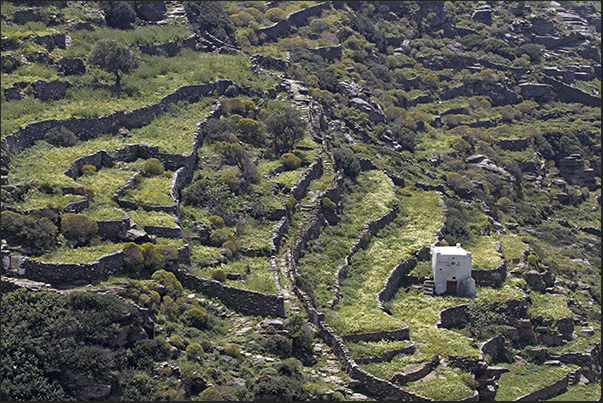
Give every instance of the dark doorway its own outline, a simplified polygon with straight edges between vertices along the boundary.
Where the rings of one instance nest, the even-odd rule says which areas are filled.
[[[446,292],[450,294],[457,294],[457,281],[447,281],[446,286]]]

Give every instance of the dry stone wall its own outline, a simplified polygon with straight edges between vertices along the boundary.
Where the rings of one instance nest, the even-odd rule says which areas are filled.
[[[245,315],[267,316],[280,317],[286,317],[286,313],[284,305],[284,298],[280,295],[263,293],[225,285],[217,281],[201,278],[189,273],[183,269],[176,269],[172,271],[185,287],[201,292],[206,295],[220,299],[225,305]]]
[[[83,141],[93,138],[103,134],[116,132],[120,127],[132,128],[144,126],[168,110],[170,105],[182,101],[194,102],[200,98],[212,95],[221,96],[227,87],[235,84],[230,80],[220,80],[207,84],[181,86],[172,93],[160,98],[159,102],[129,112],[118,111],[95,118],[84,118],[52,119],[36,122],[23,127],[1,138],[2,158],[2,166],[8,169],[11,156],[34,144],[36,141],[43,140],[48,130],[62,127],[75,133],[78,138]]]

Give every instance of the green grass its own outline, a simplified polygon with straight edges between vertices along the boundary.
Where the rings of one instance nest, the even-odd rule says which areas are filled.
[[[125,215],[114,207],[107,205],[100,205],[100,206],[87,209],[83,213],[88,216],[98,221],[120,220],[125,219]]]
[[[496,237],[490,236],[478,236],[473,238],[473,242],[465,246],[465,249],[471,252],[472,264],[472,269],[480,270],[488,270],[496,268],[502,261],[500,256],[496,249],[497,240]]]
[[[601,395],[601,382],[600,380],[597,382],[588,384],[588,385],[579,384],[577,385],[568,385],[568,389],[566,392],[547,400],[548,401],[561,401],[565,402],[570,401],[600,401]]]
[[[365,250],[357,252],[352,259],[348,278],[342,283],[342,290],[344,297],[336,308],[336,313],[339,319],[333,326],[344,334],[385,328],[392,329],[399,327],[408,320],[405,315],[391,317],[379,309],[376,302],[377,295],[384,285],[387,277],[395,265],[401,260],[409,258],[419,248],[433,242],[435,231],[440,227],[442,218],[442,209],[437,192],[416,191],[411,197],[402,197],[398,198],[402,207],[399,216],[374,237],[369,245]]]
[[[135,171],[134,171],[124,163],[119,162],[112,168],[103,167],[94,175],[83,175],[77,178],[77,183],[87,189],[91,189],[94,193],[94,202],[100,204],[107,203],[111,200],[114,193],[122,186],[126,184]]]
[[[82,200],[83,196],[71,194],[63,195],[60,189],[56,189],[56,194],[49,195],[38,190],[30,190],[22,196],[22,200],[14,204],[18,208],[24,210],[47,207],[56,207],[63,209],[68,203]]]
[[[366,342],[362,341],[355,343],[345,343],[354,358],[368,358],[382,355],[386,351],[409,346],[413,342],[408,340],[398,340],[392,341],[383,340],[375,342]]]
[[[121,250],[124,244],[105,242],[97,246],[89,246],[74,248],[72,248],[65,246],[57,248],[52,252],[33,259],[36,260],[46,262],[75,263],[89,263],[102,256]]]
[[[171,227],[176,227],[176,218],[169,214],[164,212],[158,211],[146,211],[142,209],[140,209],[133,211],[129,211],[127,212],[130,217],[139,227],[144,228],[145,225],[153,225]]]
[[[527,244],[523,242],[519,236],[512,234],[508,234],[499,236],[499,238],[503,252],[507,261],[511,261],[514,259],[520,259],[523,252],[527,248]]]
[[[543,387],[551,384],[557,381],[577,367],[574,365],[568,366],[564,365],[560,366],[538,365],[517,361],[509,365],[501,365],[508,368],[511,371],[501,375],[499,382],[499,386],[495,400],[498,401],[510,401],[526,394],[531,393]]]
[[[142,204],[161,206],[173,205],[175,202],[171,196],[170,192],[172,177],[172,172],[167,171],[162,175],[151,177],[144,177],[141,183],[134,189],[130,191],[127,191],[123,198],[129,200]]]
[[[562,318],[573,317],[571,310],[567,306],[567,296],[546,293],[545,294],[534,292],[530,294],[532,303],[528,306],[528,313],[534,317],[540,315],[541,315],[545,318],[551,318],[555,320]]]
[[[474,378],[469,374],[464,372],[457,368],[450,367],[438,366],[429,376],[420,380],[406,384],[403,388],[406,390],[434,400],[445,401],[457,401],[472,396],[475,392],[463,380]]]

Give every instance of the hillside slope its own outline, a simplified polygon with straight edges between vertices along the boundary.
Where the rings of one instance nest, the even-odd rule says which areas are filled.
[[[2,2],[2,147],[1,151],[2,199],[2,400],[556,400],[571,401],[600,400],[601,276],[601,18],[599,2],[282,1],[264,2],[48,2]],[[459,244],[471,253],[475,298],[456,294],[456,287],[435,296],[430,247]],[[99,43],[116,40],[127,50],[113,55]],[[103,51],[110,64],[88,55]]]

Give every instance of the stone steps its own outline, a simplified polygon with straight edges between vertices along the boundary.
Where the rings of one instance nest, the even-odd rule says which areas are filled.
[[[427,296],[432,296],[434,295],[434,291],[435,285],[433,280],[425,280],[423,286],[423,294]]]

